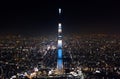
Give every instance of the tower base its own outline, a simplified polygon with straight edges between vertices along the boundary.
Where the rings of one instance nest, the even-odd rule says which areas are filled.
[[[60,69],[55,69],[55,75],[60,75],[64,74],[64,69],[58,70]]]

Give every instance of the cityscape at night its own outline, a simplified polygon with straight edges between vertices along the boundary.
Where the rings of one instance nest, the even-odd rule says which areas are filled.
[[[10,1],[6,2],[2,1],[0,13],[0,79],[120,79],[120,21],[120,13],[119,8],[120,10],[119,2],[111,1],[113,0],[105,1],[101,0],[101,1],[96,0],[90,1],[89,0],[85,1],[77,1],[53,0],[55,1],[46,0],[42,1],[37,2],[22,2],[17,1],[15,2]]]

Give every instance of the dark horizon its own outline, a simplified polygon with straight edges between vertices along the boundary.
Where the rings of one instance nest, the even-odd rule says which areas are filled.
[[[58,12],[58,8],[61,7],[63,11],[62,15],[63,31],[66,33],[76,32],[85,33],[120,33],[119,28],[120,30],[120,18],[119,3],[118,5],[116,1],[115,4],[112,0],[106,1],[96,1],[98,0],[90,1],[67,1],[62,0],[60,1],[56,1],[52,2],[52,1],[47,0],[45,1],[39,1],[41,2],[37,3],[38,2],[30,4],[28,3],[16,2],[16,4],[12,2],[3,3],[4,6],[1,7],[0,24],[0,33],[21,33],[25,34],[29,33],[33,34],[46,33],[56,33],[57,29],[58,17],[59,19]]]

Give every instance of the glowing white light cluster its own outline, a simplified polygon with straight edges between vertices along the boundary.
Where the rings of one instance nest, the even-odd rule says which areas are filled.
[[[98,70],[95,71],[96,73],[100,73],[100,71]]]
[[[59,14],[61,14],[61,8],[59,8]]]
[[[34,71],[37,72],[38,70],[37,66],[36,68],[35,66]]]
[[[54,46],[52,46],[51,49],[55,50],[57,48]]]
[[[50,45],[48,45],[47,48],[48,51],[50,49]]]
[[[58,40],[58,48],[61,48],[62,46],[62,40]]]
[[[62,24],[60,23],[58,23],[58,28],[61,29],[62,27],[61,28]]]
[[[30,74],[30,77],[35,77],[36,76],[36,72],[34,72]]]
[[[62,29],[58,29],[58,33],[62,33]]]

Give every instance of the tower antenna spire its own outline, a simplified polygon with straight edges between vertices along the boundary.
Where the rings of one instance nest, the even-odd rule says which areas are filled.
[[[59,8],[59,14],[61,14],[61,8]]]

